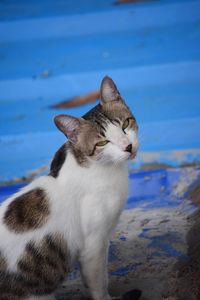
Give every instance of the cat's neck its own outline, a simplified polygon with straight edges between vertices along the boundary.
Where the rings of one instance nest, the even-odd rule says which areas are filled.
[[[117,172],[126,172],[128,168],[127,166],[127,162],[122,162],[118,164],[101,164],[97,162],[93,161],[95,162],[90,161],[87,165],[79,163],[73,153],[73,152],[68,149],[65,160],[62,166],[56,179],[60,184],[64,184],[72,182],[86,181],[91,179],[92,178],[103,178],[111,176]]]

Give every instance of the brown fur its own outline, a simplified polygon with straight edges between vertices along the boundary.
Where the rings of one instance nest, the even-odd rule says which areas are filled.
[[[68,148],[67,144],[65,144],[61,146],[54,156],[53,160],[52,160],[50,168],[50,173],[48,174],[55,178],[59,176],[59,172],[66,158],[67,152],[67,148]]]
[[[0,272],[0,300],[21,300],[31,295],[40,296],[50,294],[56,290],[63,281],[69,270],[69,256],[67,248],[67,244],[61,235],[57,233],[57,234],[46,235],[39,244],[31,241],[27,244],[23,253],[18,261],[18,273],[12,273],[5,271]]]
[[[0,271],[3,271],[7,269],[7,264],[6,260],[1,253],[0,251]]]
[[[51,164],[50,175],[54,177],[57,177],[62,166],[64,162],[68,151],[71,151],[79,164],[86,167],[89,165],[88,161],[88,157],[95,160],[97,156],[104,149],[96,148],[95,146],[98,142],[105,138],[105,133],[107,125],[107,122],[111,122],[121,127],[126,119],[129,118],[129,126],[137,131],[138,129],[137,123],[135,119],[131,113],[129,109],[120,97],[118,100],[100,104],[96,106],[86,114],[82,117],[87,121],[81,125],[80,130],[77,141],[75,145],[70,142],[68,142],[59,149],[55,155]],[[115,108],[113,110],[113,104]]]
[[[107,76],[105,76],[101,84],[100,93],[100,104],[97,105],[83,116],[82,119],[77,119],[71,116],[72,121],[67,124],[75,124],[69,128],[63,120],[64,117],[70,117],[62,115],[56,116],[54,120],[57,127],[69,138],[69,142],[64,146],[62,146],[56,154],[52,162],[51,167],[50,175],[57,177],[66,157],[67,151],[71,151],[79,164],[87,167],[89,166],[89,162],[88,158],[95,160],[99,160],[99,155],[104,148],[96,147],[97,143],[105,139],[106,128],[110,122],[122,128],[124,122],[129,118],[129,127],[132,127],[136,132],[138,129],[137,123],[131,112],[123,100],[115,84],[112,79]],[[106,94],[105,91],[109,86],[110,94]]]
[[[103,109],[104,113],[111,121],[114,120],[118,120],[120,123],[122,125],[126,119],[130,119],[130,125],[133,129],[137,130],[138,128],[137,122],[136,121],[129,109],[123,101],[122,98],[120,101],[116,101],[115,105],[115,109],[113,109],[113,103],[111,102],[106,103],[103,105]]]
[[[102,134],[101,133],[101,128],[96,123],[92,124],[89,122],[87,123],[81,127],[81,132],[78,138],[78,140],[75,146],[70,143],[69,141],[69,145],[70,149],[73,153],[78,163],[84,165],[84,166],[88,166],[88,162],[87,158],[90,157],[94,159],[94,152],[95,144],[103,138]]]
[[[22,195],[17,197],[10,203],[4,216],[4,222],[11,231],[14,231],[19,233],[38,228],[42,226],[47,220],[50,213],[49,204],[48,206],[48,201],[43,190],[39,188],[37,188]]]
[[[18,262],[18,269],[25,278],[25,286],[29,289],[33,295],[44,295],[53,292],[62,282],[64,278],[69,270],[69,255],[67,249],[67,245],[62,236],[58,234],[52,235],[46,235],[38,246],[35,242],[29,242],[26,246],[25,250],[22,256]]]

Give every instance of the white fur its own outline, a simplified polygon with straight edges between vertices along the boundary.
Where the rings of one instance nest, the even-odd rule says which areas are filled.
[[[102,157],[105,164],[100,163],[103,161],[91,162],[90,167],[81,167],[76,161],[73,155],[69,152],[57,178],[49,176],[44,176],[35,180],[16,194],[8,199],[0,208],[0,231],[1,249],[2,254],[6,257],[9,271],[17,271],[17,262],[27,243],[31,240],[38,242],[48,233],[58,232],[63,233],[68,245],[72,260],[71,265],[77,258],[81,265],[81,273],[84,281],[89,288],[91,295],[94,300],[106,300],[110,299],[107,289],[108,282],[106,269],[109,238],[122,210],[127,197],[128,183],[128,175],[127,160],[131,154],[124,150],[131,142],[133,149],[137,150],[137,137],[135,132],[131,129],[126,129],[124,133],[120,127],[109,122],[106,133],[106,137],[110,142],[104,147]],[[46,224],[39,229],[19,234],[10,231],[3,222],[3,217],[10,202],[17,196],[18,196],[35,188],[41,188],[45,190],[49,200],[51,214]],[[38,298],[32,297],[26,300],[40,299],[42,300],[51,299],[51,296]]]
[[[0,229],[1,251],[7,260],[9,270],[16,271],[17,267],[17,261],[24,250],[26,244],[31,240],[40,241],[46,233],[61,232],[67,241],[68,246],[73,259],[78,259],[81,264],[82,276],[89,287],[92,296],[94,300],[106,300],[110,299],[107,290],[107,274],[106,270],[107,260],[107,253],[109,238],[123,208],[124,202],[127,198],[128,180],[127,162],[124,161],[118,164],[103,165],[94,162],[89,168],[79,166],[72,154],[68,153],[67,158],[57,178],[49,176],[44,176],[37,179],[6,201],[0,208]],[[51,214],[46,224],[42,227],[35,230],[17,234],[8,230],[3,221],[3,217],[9,203],[16,197],[28,191],[39,187],[45,190],[49,198]],[[29,299],[41,299],[35,297]]]
[[[132,154],[137,151],[138,144],[137,139],[137,134],[128,127],[124,132],[119,125],[107,123],[106,138],[109,142],[104,146],[103,151],[99,151],[99,159],[95,161],[91,159],[89,167],[84,167],[79,165],[70,151],[68,151],[67,157],[61,169],[57,178],[49,176],[44,176],[37,179],[10,198],[0,207],[0,238],[1,242],[0,251],[7,261],[9,271],[17,271],[17,263],[24,250],[27,243],[31,240],[39,243],[45,235],[51,233],[62,233],[67,243],[72,265],[75,259],[80,261],[82,280],[89,289],[90,293],[93,300],[111,300],[107,290],[108,281],[107,274],[107,259],[108,247],[110,236],[116,224],[127,197],[128,185],[128,173],[127,160],[131,157],[131,153],[126,151],[127,145],[132,144]],[[49,201],[50,209],[50,215],[48,221],[40,228],[22,233],[15,233],[10,231],[3,222],[3,218],[9,204],[16,197],[36,188],[40,188],[44,190]],[[75,118],[61,115],[55,118],[55,122],[59,129],[65,133],[69,139],[73,141],[74,128],[76,124]],[[105,77],[102,83],[101,91],[102,93],[102,103],[115,100],[119,94],[114,83],[111,78]],[[44,297],[30,297],[25,300],[41,300],[54,299],[54,295],[48,295]]]
[[[105,147],[102,159],[99,161],[103,162],[105,161],[106,163],[111,162],[116,164],[120,162],[128,159],[131,158],[131,154],[125,151],[126,147],[130,144],[132,144],[133,152],[136,152],[138,148],[138,143],[137,134],[133,129],[129,128],[125,129],[125,131],[123,131],[121,127],[119,125],[115,125],[112,123],[108,123],[106,131],[106,138],[109,142]]]

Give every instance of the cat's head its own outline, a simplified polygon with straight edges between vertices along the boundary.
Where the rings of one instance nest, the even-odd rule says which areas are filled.
[[[106,76],[102,81],[100,91],[100,103],[81,118],[77,118],[66,115],[57,115],[54,120],[57,127],[68,137],[70,146],[79,162],[94,161],[102,163],[118,163],[135,157],[138,147],[138,141],[137,136],[138,130],[138,126],[134,117],[122,98],[115,84],[112,79]]]

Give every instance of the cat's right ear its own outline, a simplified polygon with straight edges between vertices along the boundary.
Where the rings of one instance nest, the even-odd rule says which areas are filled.
[[[111,77],[105,76],[102,81],[101,83],[100,92],[100,102],[103,106],[104,103],[112,102],[113,101],[117,101],[121,100],[120,94],[117,88],[117,87]]]
[[[77,118],[67,115],[58,115],[54,117],[54,121],[58,129],[63,132],[68,139],[72,142],[75,143],[77,140],[78,135],[80,131],[80,120]]]

